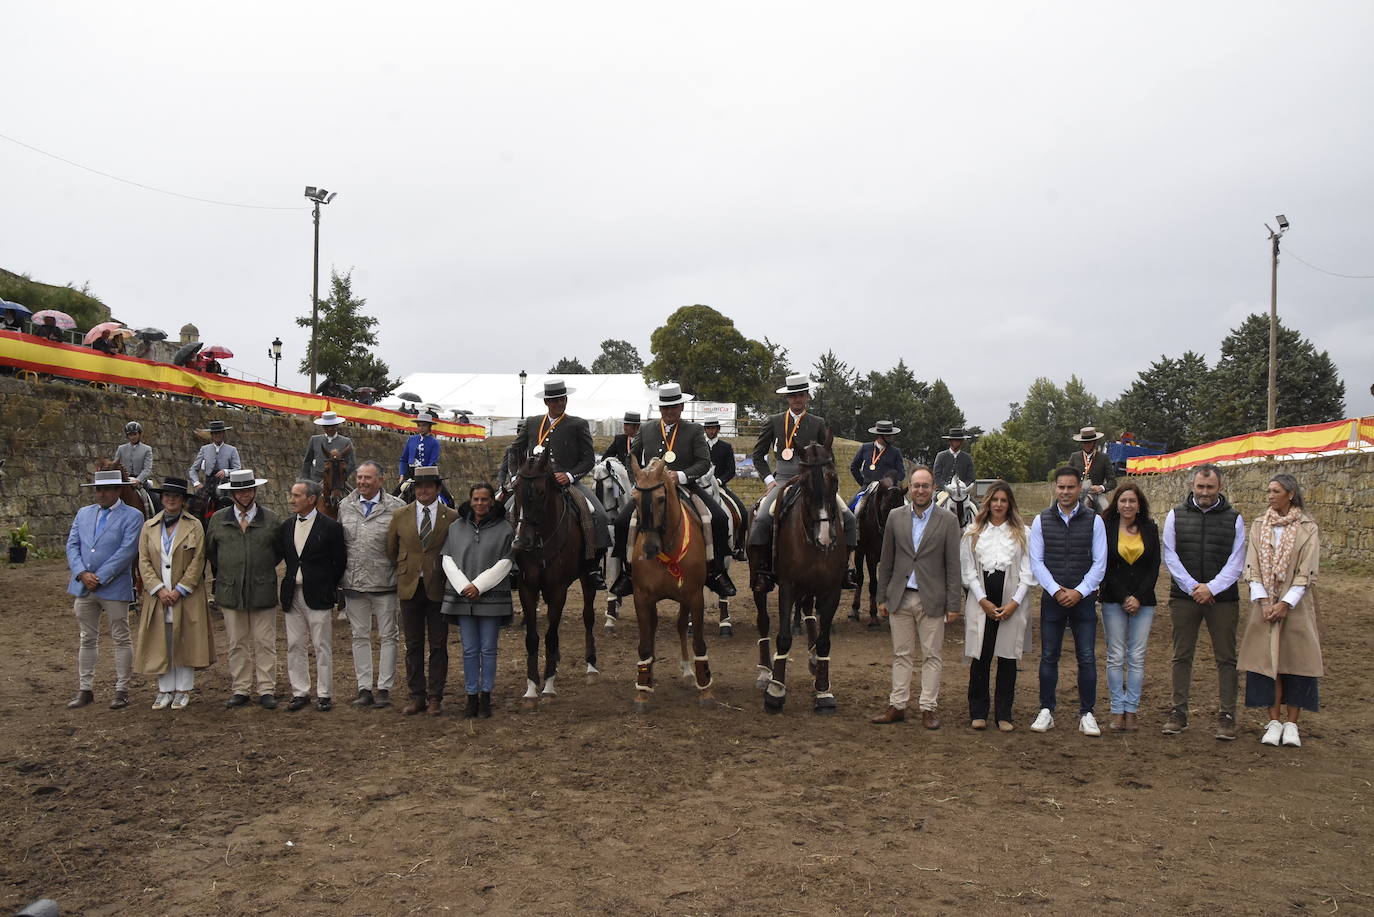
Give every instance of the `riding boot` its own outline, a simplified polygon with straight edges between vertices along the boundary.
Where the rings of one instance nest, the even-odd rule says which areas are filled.
[[[754,575],[751,582],[751,589],[756,592],[768,593],[776,586],[776,579],[772,567],[772,550],[771,545],[761,545],[754,553],[756,560],[754,564]]]
[[[854,548],[847,548],[846,570],[842,589],[858,589],[860,585],[857,572],[852,562]]]
[[[634,588],[631,576],[631,568],[629,563],[622,560],[620,573],[610,588],[610,592],[619,598],[623,598],[633,593]]]
[[[607,585],[601,567],[604,550],[595,557],[589,560],[585,560],[583,564],[583,578],[591,585],[594,590],[607,590]]]
[[[729,578],[723,560],[716,559],[708,567],[708,577],[707,586],[722,598],[728,598],[736,595],[737,591]]]

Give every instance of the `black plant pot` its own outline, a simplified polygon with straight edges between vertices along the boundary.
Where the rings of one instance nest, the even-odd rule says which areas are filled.
[[[13,564],[26,562],[28,553],[28,546],[9,546],[9,562]]]

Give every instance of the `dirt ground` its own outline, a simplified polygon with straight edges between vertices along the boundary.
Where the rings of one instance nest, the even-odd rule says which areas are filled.
[[[455,634],[449,711],[439,719],[351,708],[353,670],[343,624],[334,631],[336,709],[329,713],[223,709],[227,689],[222,622],[215,620],[220,662],[198,676],[198,691],[185,711],[150,711],[156,679],[136,677],[130,709],[111,712],[112,656],[103,640],[95,705],[75,712],[63,708],[75,688],[76,631],[60,560],[0,568],[0,906],[11,912],[40,895],[57,898],[66,912],[96,915],[516,913],[789,914],[1025,913],[1182,914],[1374,913],[1371,803],[1374,634],[1362,614],[1367,578],[1327,574],[1319,592],[1327,627],[1324,711],[1305,720],[1303,749],[1259,746],[1257,710],[1242,713],[1240,741],[1214,741],[1215,676],[1205,638],[1194,676],[1194,728],[1175,738],[1158,733],[1167,702],[1169,621],[1162,608],[1151,635],[1141,732],[1087,739],[1068,720],[1045,736],[1028,732],[1037,684],[1034,659],[1022,660],[1014,734],[968,730],[960,644],[947,641],[942,730],[868,724],[886,702],[889,636],[841,621],[833,653],[838,717],[813,716],[804,666],[794,667],[788,709],[778,718],[764,715],[755,685],[752,619],[736,599],[737,637],[708,639],[721,705],[706,711],[667,666],[650,715],[633,715],[634,635],[629,616],[614,637],[597,630],[602,676],[590,685],[583,678],[581,620],[565,620],[561,697],[535,712],[522,711],[523,645],[518,631],[503,632],[495,718],[470,724],[456,715],[462,680]],[[1060,708],[1073,711],[1072,654],[1066,652]],[[675,636],[661,630],[660,656],[675,657]],[[1099,715],[1107,718],[1105,676],[1100,676]]]

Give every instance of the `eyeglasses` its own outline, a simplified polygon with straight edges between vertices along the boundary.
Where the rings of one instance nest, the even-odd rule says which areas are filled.
[[[928,490],[933,489],[933,485],[928,483],[911,483],[910,488],[914,490]]]

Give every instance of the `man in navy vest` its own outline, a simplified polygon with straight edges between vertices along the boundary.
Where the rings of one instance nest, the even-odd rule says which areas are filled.
[[[1100,516],[1084,508],[1080,502],[1082,479],[1078,470],[1065,466],[1055,472],[1055,503],[1034,518],[1029,539],[1030,567],[1043,591],[1041,602],[1042,651],[1039,669],[1040,693],[1040,712],[1030,729],[1042,733],[1053,727],[1059,660],[1066,627],[1072,630],[1078,669],[1079,731],[1092,738],[1102,735],[1092,712],[1096,698],[1097,676],[1095,652],[1097,591],[1105,573],[1107,557],[1106,531]]]
[[[1167,515],[1162,534],[1162,555],[1171,576],[1170,605],[1173,634],[1172,710],[1162,730],[1166,736],[1179,733],[1188,727],[1188,704],[1193,662],[1200,626],[1205,620],[1210,634],[1219,680],[1219,714],[1216,738],[1225,741],[1236,739],[1235,708],[1238,692],[1236,665],[1239,612],[1238,580],[1242,572],[1246,550],[1245,521],[1222,493],[1222,472],[1215,465],[1197,466],[1191,481],[1191,495]]]

